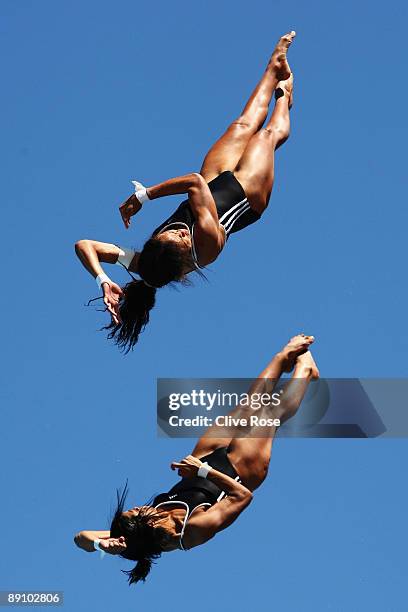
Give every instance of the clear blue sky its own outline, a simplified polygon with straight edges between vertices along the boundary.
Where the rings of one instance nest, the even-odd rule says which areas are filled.
[[[68,612],[150,609],[185,607],[200,612],[213,605],[238,612],[265,607],[283,612],[324,611],[406,611],[406,465],[408,453],[407,441],[280,440],[275,448],[269,477],[250,508],[236,524],[200,550],[166,555],[157,565],[145,585],[129,589],[119,570],[130,565],[115,558],[98,559],[75,548],[71,538],[79,529],[107,527],[116,487],[129,477],[131,503],[143,501],[172,484],[174,477],[167,464],[190,451],[194,441],[157,439],[155,423],[155,377],[255,376],[289,335],[301,330],[316,335],[315,355],[323,376],[407,377],[406,188],[406,26],[407,10],[405,1],[268,1],[189,2],[3,1],[1,5],[2,111],[3,284],[1,474],[2,546],[0,580],[2,589],[63,589]],[[122,228],[116,206],[130,193],[132,177],[149,183],[198,169],[207,149],[239,111],[261,73],[279,34],[293,28],[299,32],[290,57],[296,80],[292,138],[278,154],[273,199],[262,221],[232,239],[205,281],[183,291],[161,290],[150,325],[133,354],[125,358],[97,332],[105,317],[82,305],[97,294],[93,280],[84,273],[74,256],[73,242],[86,237],[141,246],[149,231],[171,211],[177,201],[158,201],[144,210],[128,233]]]

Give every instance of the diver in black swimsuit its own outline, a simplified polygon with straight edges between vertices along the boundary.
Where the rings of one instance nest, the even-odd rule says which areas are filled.
[[[224,171],[207,184],[215,203],[218,220],[227,241],[231,233],[237,232],[260,219],[261,214],[251,208],[242,186],[231,171]],[[195,217],[189,201],[185,200],[169,218],[153,231],[153,239],[171,229],[175,230],[184,228],[188,230],[188,234],[191,239],[191,260],[197,269],[203,267],[199,259],[194,237]]]
[[[220,428],[213,425],[198,442],[191,454],[181,461],[171,463],[171,468],[177,470],[182,479],[166,493],[158,494],[150,504],[124,510],[127,488],[118,497],[118,505],[109,531],[81,531],[75,537],[76,545],[89,553],[98,550],[138,562],[135,567],[127,572],[130,584],[146,578],[153,560],[158,558],[163,553],[179,549],[186,550],[205,543],[219,532],[231,525],[252,500],[252,492],[260,486],[267,475],[271,454],[272,443],[276,430],[275,424],[240,426],[239,433],[231,427]],[[315,338],[301,334],[290,340],[252,384],[248,394],[252,401],[264,394],[270,397],[282,373],[293,371],[292,377],[284,389],[279,406],[266,405],[255,413],[251,405],[238,405],[230,415],[236,418],[245,419],[249,423],[254,413],[260,418],[279,419],[281,424],[297,412],[310,381],[320,375],[309,349]]]
[[[81,240],[75,244],[77,254],[85,267],[94,277],[102,290],[104,303],[111,316],[108,337],[127,351],[134,347],[140,333],[149,320],[149,313],[155,302],[156,290],[172,282],[183,282],[190,272],[199,270],[217,259],[230,235],[257,221],[268,205],[274,178],[274,151],[288,139],[290,126],[289,111],[292,104],[293,80],[286,53],[296,33],[290,32],[279,40],[261,80],[258,84],[241,114],[214,145],[205,157],[200,173],[191,173],[147,188],[134,180],[135,191],[119,209],[126,228],[130,226],[132,216],[139,212],[145,202],[170,195],[187,194],[188,198],[161,226],[154,231],[140,253],[120,246],[89,240]],[[121,288],[104,273],[100,262],[119,264],[140,276]],[[269,122],[263,128],[274,93],[276,102]]]

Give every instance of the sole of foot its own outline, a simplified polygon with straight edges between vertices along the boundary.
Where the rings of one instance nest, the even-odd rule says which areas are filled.
[[[298,357],[307,351],[315,339],[314,336],[302,334],[298,334],[290,339],[280,353],[283,359],[284,363],[284,371],[288,372],[292,371]]]
[[[280,38],[272,55],[272,64],[275,70],[278,81],[283,81],[289,78],[291,74],[291,70],[287,58],[287,54],[288,50],[294,39],[296,35],[296,31],[291,31]]]

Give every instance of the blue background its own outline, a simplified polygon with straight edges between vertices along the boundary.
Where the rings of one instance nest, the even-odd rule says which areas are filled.
[[[80,529],[106,529],[116,490],[129,476],[131,504],[142,502],[174,481],[168,462],[189,452],[194,441],[157,439],[155,424],[155,377],[249,377],[257,374],[291,334],[302,331],[316,335],[314,353],[323,376],[407,376],[406,189],[406,2],[241,1],[215,2],[66,2],[5,0],[1,3],[2,111],[2,319],[1,534],[1,589],[64,589],[67,611],[187,608],[200,612],[212,607],[240,610],[268,608],[283,611],[359,610],[406,611],[407,441],[281,440],[276,445],[268,479],[241,520],[204,547],[162,557],[145,585],[128,588],[120,569],[130,565],[116,558],[99,559],[74,547],[72,537]],[[289,54],[296,81],[291,140],[278,153],[273,198],[263,221],[234,237],[208,275],[209,283],[196,279],[194,289],[161,290],[150,324],[133,354],[124,358],[98,331],[106,317],[83,304],[98,292],[75,258],[72,244],[81,237],[141,246],[152,228],[167,216],[179,199],[156,201],[137,217],[129,233],[123,229],[116,207],[130,193],[132,177],[148,184],[199,169],[205,151],[238,113],[262,72],[279,35],[293,27],[299,34]],[[107,271],[123,282],[127,277],[116,268]]]

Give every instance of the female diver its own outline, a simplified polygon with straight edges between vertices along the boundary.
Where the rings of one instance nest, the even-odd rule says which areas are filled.
[[[174,178],[148,188],[133,180],[135,191],[119,209],[126,228],[130,226],[132,216],[139,212],[144,202],[175,194],[187,194],[188,197],[170,217],[155,230],[140,252],[110,244],[89,240],[80,240],[75,246],[77,255],[85,267],[95,278],[103,293],[104,304],[111,315],[108,338],[114,340],[119,347],[128,351],[136,344],[139,335],[149,320],[149,312],[154,305],[156,289],[175,281],[186,282],[187,273],[199,270],[217,259],[231,234],[237,232],[260,219],[268,204],[274,180],[274,151],[288,139],[290,126],[289,111],[292,105],[293,77],[287,59],[287,51],[295,36],[293,30],[279,40],[261,80],[252,94],[243,111],[206,155],[200,172]],[[140,280],[133,280],[121,288],[104,273],[100,262],[121,265],[140,276]],[[276,102],[269,122],[263,127],[274,91]]]
[[[104,552],[138,562],[133,569],[126,572],[130,584],[146,579],[153,561],[163,553],[179,549],[186,550],[205,543],[219,532],[231,525],[252,500],[252,492],[261,485],[267,474],[276,426],[240,426],[239,431],[219,428],[213,425],[198,442],[191,454],[179,462],[174,462],[170,465],[182,478],[169,492],[160,494],[148,505],[134,507],[124,512],[127,487],[118,497],[118,505],[109,531],[82,531],[74,537],[76,545],[89,553],[99,549]],[[315,338],[301,334],[292,338],[251,385],[248,397],[260,397],[260,393],[271,395],[282,373],[294,370],[292,376],[282,394],[279,407],[265,406],[256,413],[262,417],[277,418],[283,423],[297,412],[310,381],[318,377],[319,373],[309,349]],[[235,408],[231,416],[250,419],[251,407],[242,405]],[[231,437],[231,430],[241,437]]]

